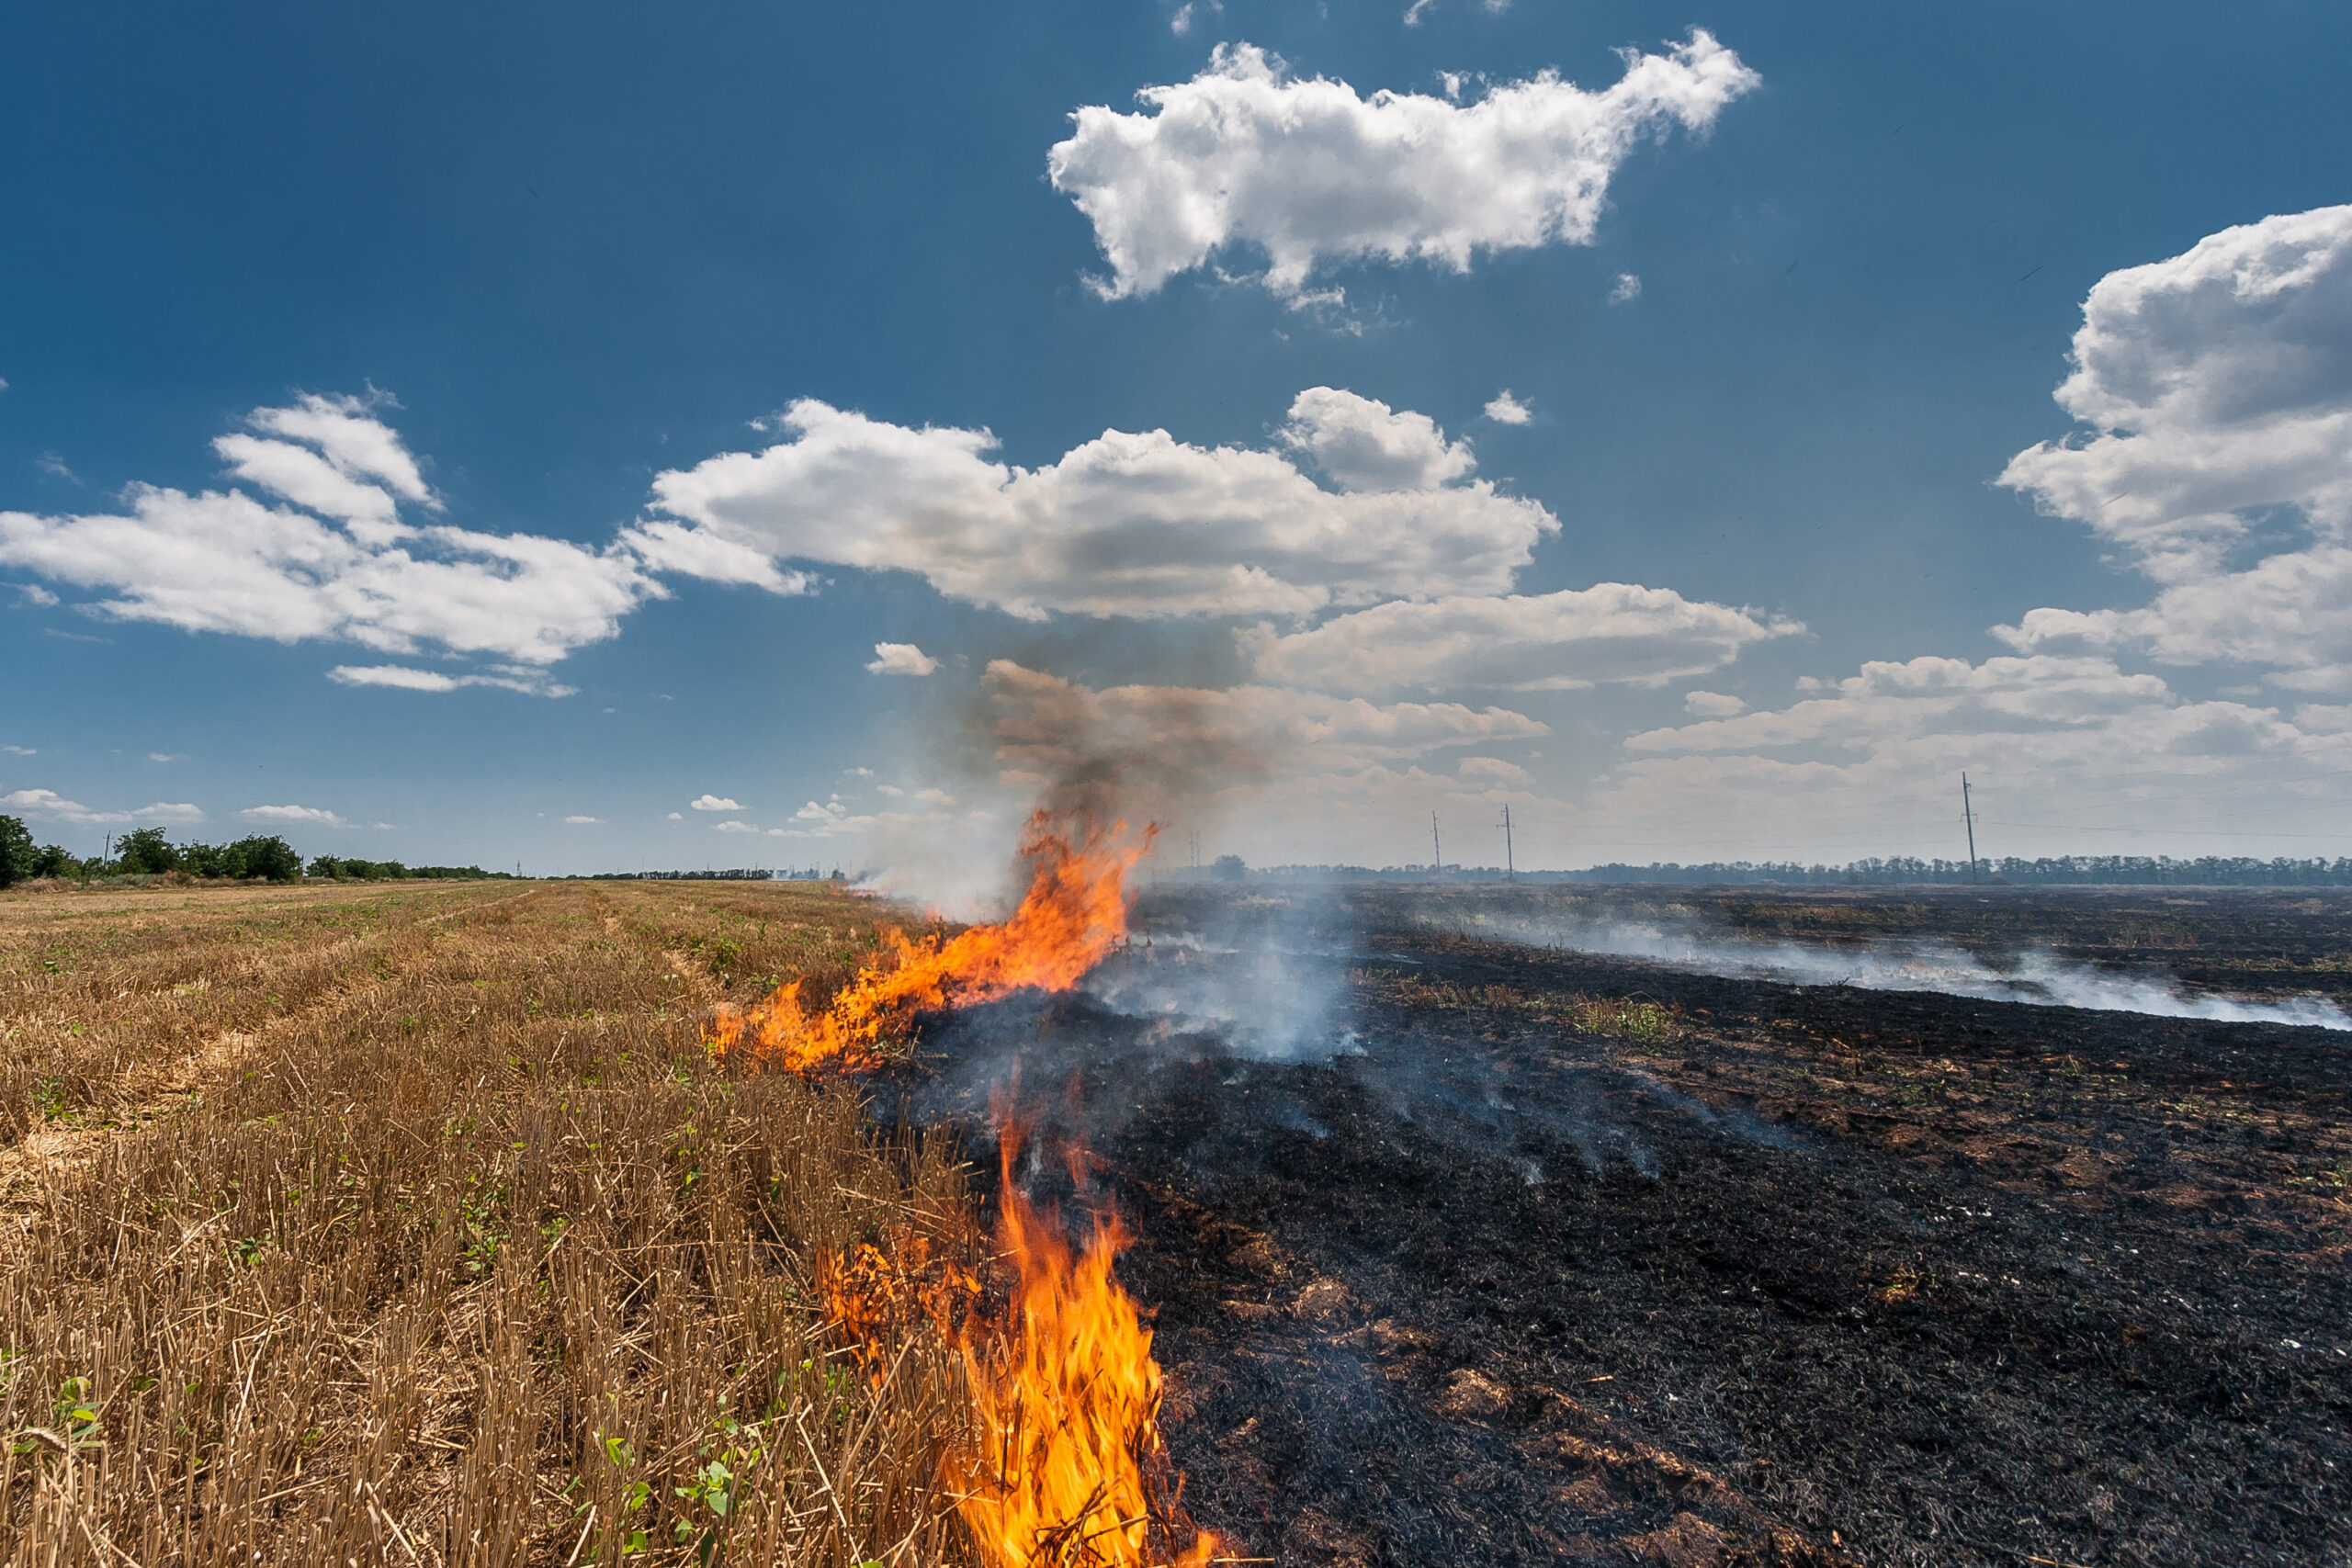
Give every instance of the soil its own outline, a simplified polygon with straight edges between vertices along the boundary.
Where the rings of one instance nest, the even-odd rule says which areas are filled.
[[[1017,1056],[1043,1133],[1087,1139],[1095,1176],[1139,1235],[1119,1271],[1156,1314],[1168,1435],[1191,1511],[1237,1558],[1313,1564],[1481,1562],[2002,1564],[2344,1563],[2352,1553],[2351,1033],[1707,976],[1638,961],[1442,934],[1424,902],[1392,889],[1303,908],[1284,897],[1159,896],[1138,911],[1150,944],[1115,961],[1090,995],[984,1009],[935,1024],[922,1062],[880,1089],[918,1117],[983,1116],[987,1086]],[[2101,962],[2246,993],[2332,990],[2352,927],[2341,896],[1987,891],[1964,897],[1648,890],[1736,931],[1825,942],[1930,936],[1988,953],[2045,943]],[[1312,1020],[1289,1038],[1110,1008],[1099,993],[1178,972],[1212,978],[1278,943],[1293,954]],[[1177,954],[1172,933],[1213,928],[1222,941]]]

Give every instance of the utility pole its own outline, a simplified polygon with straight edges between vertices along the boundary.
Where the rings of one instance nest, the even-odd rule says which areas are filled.
[[[1973,807],[1971,800],[1969,782],[1964,771],[1962,775],[1963,793],[1963,818],[1966,829],[1969,858],[1969,880],[1972,885],[1977,881],[1977,856],[1973,842]]]
[[[1442,845],[1439,834],[1439,825],[1438,813],[1432,809],[1431,820],[1433,852],[1433,863],[1432,869],[1433,876],[1442,874]]]
[[[1502,807],[1502,819],[1499,825],[1506,836],[1507,881],[1515,880],[1515,867],[1512,850],[1512,838],[1510,807],[1506,803]]]

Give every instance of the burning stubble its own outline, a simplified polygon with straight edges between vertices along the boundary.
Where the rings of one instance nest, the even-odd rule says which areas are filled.
[[[984,1307],[979,1280],[922,1236],[899,1235],[888,1251],[869,1241],[842,1254],[820,1280],[834,1323],[870,1377],[885,1381],[896,1370],[888,1342],[926,1323],[961,1356],[970,1408],[969,1440],[944,1454],[941,1478],[989,1568],[1136,1568],[1207,1563],[1218,1540],[1188,1521],[1157,1424],[1163,1383],[1142,1314],[1112,1272],[1129,1237],[1114,1212],[1098,1210],[1086,1245],[1073,1247],[1055,1213],[1035,1210],[1013,1178],[1023,1134],[1013,1126],[1002,1132],[996,1253],[1012,1265],[1012,1283],[1001,1311]],[[1058,817],[1042,809],[1032,818],[1022,852],[1031,870],[1028,891],[1005,922],[970,928],[949,940],[885,932],[883,954],[812,1012],[795,981],[749,1010],[720,1009],[704,1040],[715,1058],[738,1055],[800,1075],[825,1076],[870,1069],[909,1048],[919,1014],[998,999],[1022,991],[1069,992],[1126,935],[1125,876],[1150,840],[1080,812]]]

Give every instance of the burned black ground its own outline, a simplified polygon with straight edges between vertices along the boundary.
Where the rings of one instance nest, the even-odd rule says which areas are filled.
[[[2325,1563],[2352,1554],[2352,1288],[2346,1276],[2352,1035],[1707,976],[1634,962],[1435,935],[1378,901],[1338,907],[1306,925],[1272,906],[1261,936],[1318,945],[1340,986],[1295,1061],[1238,1056],[1208,1032],[1175,1034],[1081,998],[962,1020],[937,1035],[920,1114],[978,1111],[959,1062],[1016,1050],[1046,1117],[1081,1125],[1139,1238],[1121,1273],[1158,1314],[1170,1437],[1194,1514],[1252,1555],[1299,1563],[1838,1561],[1880,1563]],[[1167,899],[1142,911],[1147,930],[1200,925],[1203,908]],[[2348,945],[2314,923],[2301,969]],[[2030,897],[2011,895],[1998,919],[2030,929]],[[2093,915],[2067,909],[2075,940],[2097,938]]]

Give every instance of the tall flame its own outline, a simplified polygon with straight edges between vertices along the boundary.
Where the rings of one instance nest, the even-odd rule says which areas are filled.
[[[914,1234],[889,1236],[890,1252],[866,1242],[820,1266],[818,1284],[833,1319],[871,1376],[878,1375],[884,1344],[927,1321],[962,1352],[972,1404],[974,1448],[949,1459],[945,1479],[988,1568],[1204,1568],[1219,1543],[1186,1519],[1158,1424],[1163,1382],[1140,1312],[1111,1271],[1130,1236],[1114,1214],[1097,1213],[1090,1244],[1074,1251],[1055,1214],[1036,1212],[1012,1179],[1022,1134],[1014,1127],[1001,1137],[1002,1179],[997,1247],[1015,1270],[1010,1299],[1000,1314],[979,1309],[980,1281]],[[719,1055],[748,1047],[757,1061],[798,1072],[855,1070],[880,1064],[922,1011],[994,999],[1023,988],[1070,989],[1127,934],[1124,876],[1149,847],[1151,830],[1129,840],[1124,824],[1065,826],[1043,810],[1030,818],[1022,847],[1033,878],[1016,911],[1001,924],[974,927],[945,942],[886,931],[884,959],[863,969],[820,1012],[808,1011],[794,981],[748,1010],[723,1009],[706,1042]]]
[[[1014,1129],[1001,1143],[1002,1179],[998,1241],[1017,1271],[1011,1300],[1001,1319],[967,1318],[959,1337],[978,1429],[978,1461],[953,1477],[962,1515],[989,1568],[1195,1568],[1209,1562],[1219,1542],[1211,1532],[1193,1530],[1182,1509],[1157,1421],[1163,1382],[1141,1314],[1111,1269],[1130,1237],[1114,1214],[1097,1213],[1090,1245],[1075,1253],[1054,1213],[1035,1211],[1012,1179],[1021,1134]]]
[[[758,1061],[794,1071],[858,1071],[881,1064],[921,1011],[995,999],[1026,987],[1069,990],[1126,935],[1124,875],[1149,848],[1151,829],[1130,841],[1124,822],[1104,829],[1090,821],[1068,827],[1042,809],[1028,821],[1020,852],[1034,866],[1031,884],[1012,916],[1001,924],[971,927],[952,939],[911,938],[893,927],[883,931],[884,958],[864,968],[819,1013],[807,1010],[797,979],[746,1010],[722,1004],[705,1043],[721,1057],[746,1046]]]

